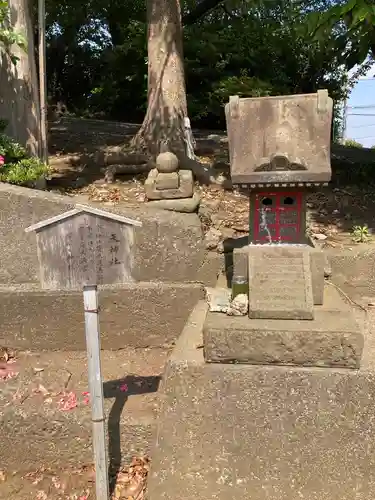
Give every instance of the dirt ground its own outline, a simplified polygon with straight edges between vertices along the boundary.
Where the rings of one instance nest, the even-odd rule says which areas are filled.
[[[95,496],[95,479],[90,438],[91,434],[91,425],[86,352],[12,352],[0,347],[0,414],[2,422],[0,429],[0,500],[93,500]],[[132,460],[132,450],[140,427],[154,425],[158,408],[157,390],[164,365],[169,354],[169,349],[129,349],[117,351],[102,351],[101,361],[104,384],[104,408],[106,413],[109,439],[108,456],[112,499],[144,500],[149,463],[147,455],[135,455]],[[144,443],[140,440],[140,446],[144,448]]]
[[[60,122],[50,126],[50,161],[54,171],[49,184],[49,189],[72,196],[79,195],[85,198],[107,204],[146,204],[143,186],[147,173],[135,175],[118,175],[114,184],[103,184],[103,165],[96,164],[91,160],[96,151],[110,150],[118,145],[127,145],[137,129],[137,125],[92,120],[64,119]],[[322,246],[350,248],[360,243],[354,242],[352,232],[354,226],[369,226],[370,234],[375,225],[375,193],[374,188],[375,150],[352,148],[335,145],[332,148],[332,158],[333,180],[329,187],[311,192],[308,196],[308,228]],[[231,189],[225,190],[216,186],[200,186],[197,182],[196,187],[202,198],[201,211],[209,215],[210,220],[207,227],[212,226],[221,231],[225,238],[239,237],[247,235],[249,210],[247,197]],[[224,132],[194,131],[198,149],[198,158],[200,162],[213,167],[219,173],[230,179],[230,170],[226,137]],[[374,245],[371,237],[367,242],[361,244]],[[71,158],[75,157],[75,164],[71,164]]]

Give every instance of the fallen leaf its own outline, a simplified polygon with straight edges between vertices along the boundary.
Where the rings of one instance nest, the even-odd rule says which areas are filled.
[[[44,396],[46,396],[50,394],[48,390],[41,384],[39,384],[37,388],[33,391],[36,393],[40,393]]]
[[[41,490],[37,492],[36,500],[47,500],[47,494],[42,490]]]
[[[62,398],[58,401],[59,409],[62,411],[69,411],[77,407],[78,405],[77,398],[74,392],[71,392],[67,394],[64,394]]]
[[[2,470],[0,470],[0,482],[5,482],[6,480],[6,476],[4,471]]]
[[[54,476],[52,478],[52,483],[54,487],[58,490],[61,490],[61,482],[56,478],[58,477]]]

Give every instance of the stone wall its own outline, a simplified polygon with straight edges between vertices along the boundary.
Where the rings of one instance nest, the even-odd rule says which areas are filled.
[[[199,271],[205,260],[206,254],[202,240],[201,222],[196,214],[180,214],[159,210],[135,207],[124,208],[100,206],[100,208],[141,220],[143,224],[142,228],[137,228],[135,236],[135,253],[136,263],[133,277],[138,281],[192,282],[199,281]],[[1,255],[0,284],[39,283],[39,269],[35,234],[23,231],[30,225],[61,213],[74,207],[76,203],[88,204],[81,199],[62,196],[46,192],[33,190],[0,183],[0,249]],[[91,206],[99,206],[92,202]]]

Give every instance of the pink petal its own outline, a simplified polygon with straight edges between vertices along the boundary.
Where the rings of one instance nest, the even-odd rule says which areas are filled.
[[[123,392],[128,392],[128,385],[126,384],[122,384],[120,387],[120,391]]]

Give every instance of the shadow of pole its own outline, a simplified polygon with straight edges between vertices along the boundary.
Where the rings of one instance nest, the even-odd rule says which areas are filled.
[[[122,462],[121,441],[121,416],[127,401],[132,396],[157,392],[160,381],[160,376],[140,376],[130,375],[120,379],[103,383],[104,398],[114,398],[114,402],[108,416],[108,425],[107,429],[108,435],[108,471],[110,487],[110,496],[114,492],[117,476],[120,471]]]

